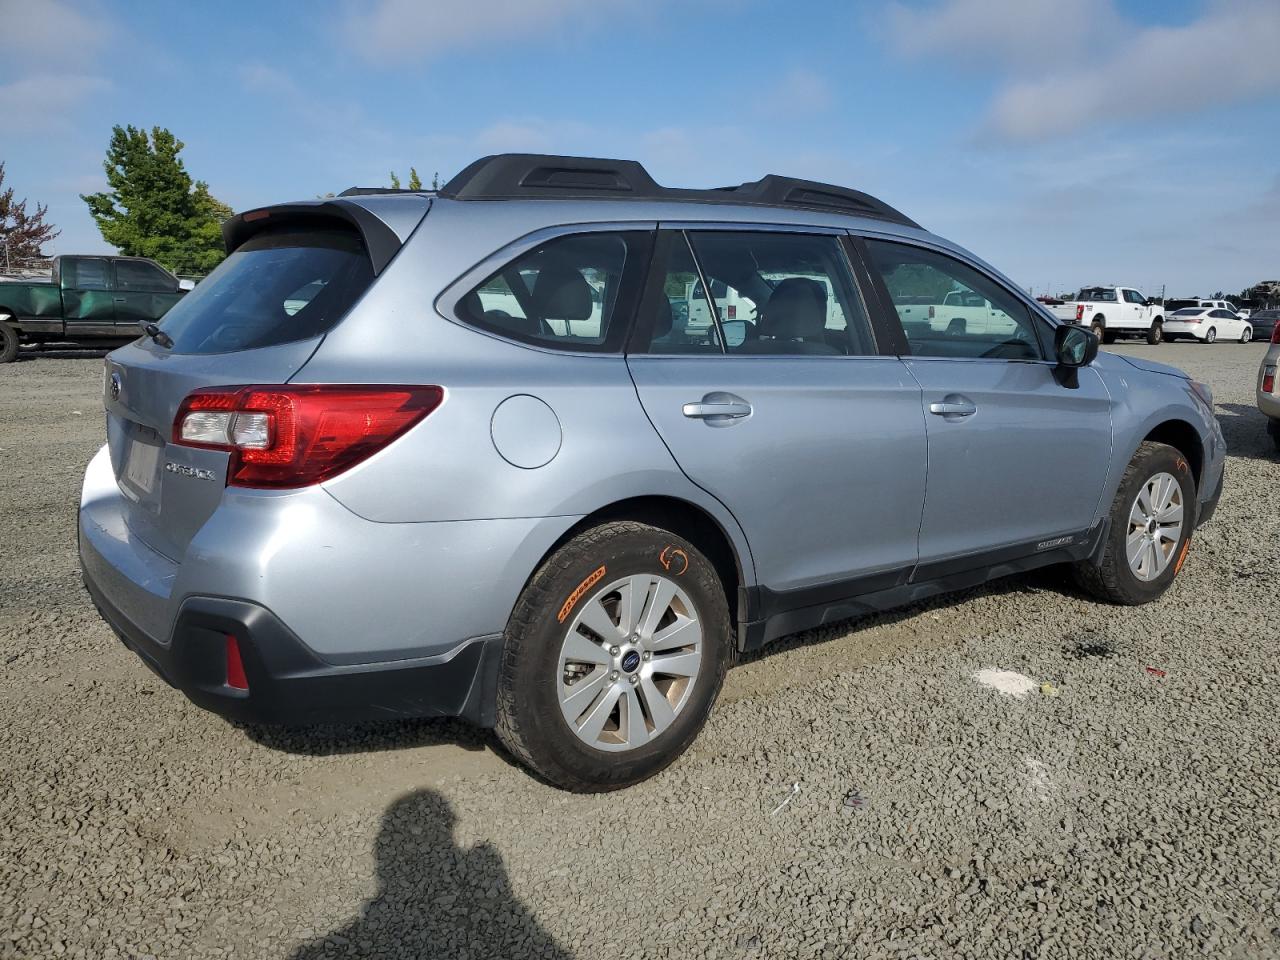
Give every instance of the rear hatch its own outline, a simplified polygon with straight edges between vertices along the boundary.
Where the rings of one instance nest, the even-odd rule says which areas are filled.
[[[285,384],[310,358],[326,333],[338,323],[366,291],[413,227],[400,236],[362,206],[358,216],[351,216],[346,200],[332,203],[273,208],[242,214],[223,227],[232,252],[218,268],[166,314],[159,326],[163,337],[141,339],[110,354],[105,365],[104,396],[111,463],[125,503],[125,521],[134,536],[171,560],[180,561],[190,541],[220,503],[226,487],[229,454],[173,443],[173,424],[183,400],[195,390],[221,385]],[[429,201],[417,197],[397,199],[419,201],[421,220]]]

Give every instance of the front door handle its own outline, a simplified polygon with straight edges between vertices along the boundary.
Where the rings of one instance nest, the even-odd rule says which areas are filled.
[[[752,406],[742,398],[729,393],[717,391],[704,395],[700,401],[682,404],[682,414],[687,418],[704,420],[708,425],[726,425],[747,417],[752,413]]]
[[[941,402],[934,402],[929,405],[929,412],[949,420],[962,419],[974,415],[977,411],[976,405],[966,397],[956,394],[949,394]]]

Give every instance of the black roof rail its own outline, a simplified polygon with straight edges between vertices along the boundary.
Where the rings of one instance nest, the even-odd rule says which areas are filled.
[[[422,194],[432,192],[425,190],[415,190],[404,188],[378,187],[363,187],[353,186],[339,193],[337,197],[346,197],[388,194]]]
[[[916,228],[920,225],[887,204],[866,193],[834,185],[775,175],[736,186],[707,189],[672,188],[658,185],[638,161],[531,154],[500,154],[477,159],[439,188],[439,197],[461,200],[546,199],[605,199],[686,200],[801,208],[877,218]]]

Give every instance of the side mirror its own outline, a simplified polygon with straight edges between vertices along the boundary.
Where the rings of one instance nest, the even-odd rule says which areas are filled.
[[[1072,324],[1062,324],[1056,327],[1054,345],[1055,359],[1060,367],[1072,369],[1087,366],[1095,359],[1099,346],[1099,339],[1089,328]]]

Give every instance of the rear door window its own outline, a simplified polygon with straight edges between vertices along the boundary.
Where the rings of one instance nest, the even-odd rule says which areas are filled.
[[[259,233],[244,243],[165,315],[161,327],[174,340],[173,352],[196,354],[221,353],[265,347],[318,336],[332,329],[373,282],[372,262],[359,235],[351,230],[286,228]]]

